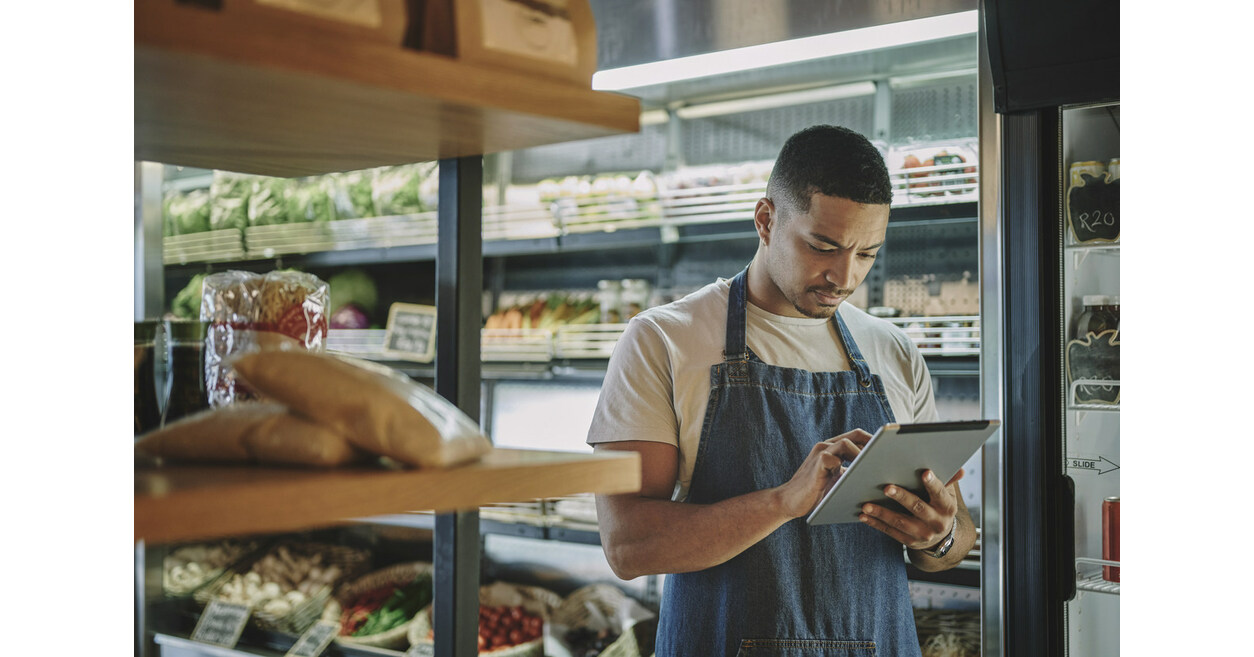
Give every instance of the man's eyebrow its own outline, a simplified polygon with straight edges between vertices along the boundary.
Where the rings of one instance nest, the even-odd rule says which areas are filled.
[[[843,250],[850,248],[833,239],[817,233],[812,232],[810,234],[812,238]],[[884,241],[879,242],[879,243],[865,247],[860,250],[871,250],[881,247],[884,243]]]

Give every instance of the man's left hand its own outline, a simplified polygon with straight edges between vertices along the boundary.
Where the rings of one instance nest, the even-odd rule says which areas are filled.
[[[924,499],[906,489],[896,485],[885,486],[885,495],[900,504],[908,513],[891,510],[883,506],[871,503],[864,504],[859,519],[869,526],[883,532],[911,549],[918,550],[931,549],[946,537],[951,530],[958,507],[957,489],[954,484],[963,477],[964,471],[960,469],[948,483],[942,485],[937,477],[929,470],[924,472],[921,478],[929,499]]]

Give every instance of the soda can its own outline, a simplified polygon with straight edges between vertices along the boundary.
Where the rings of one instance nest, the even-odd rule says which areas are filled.
[[[1082,175],[1086,174],[1094,178],[1101,178],[1106,172],[1106,165],[1099,161],[1073,162],[1070,167],[1070,185],[1073,187],[1078,186],[1082,186],[1084,183]]]
[[[1119,158],[1112,158],[1107,165],[1107,173],[1108,181],[1112,182],[1119,178],[1119,169],[1120,163]]]
[[[1102,509],[1102,559],[1109,561],[1119,561],[1119,551],[1120,497],[1107,497],[1103,502]],[[1103,565],[1103,579],[1112,582],[1120,582],[1120,567]]]

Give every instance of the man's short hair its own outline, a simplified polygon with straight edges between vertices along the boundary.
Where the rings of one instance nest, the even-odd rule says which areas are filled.
[[[828,125],[816,125],[797,132],[786,141],[775,163],[768,182],[767,196],[778,206],[782,202],[799,212],[808,212],[813,193],[844,198],[858,203],[888,205],[892,199],[892,190],[886,165],[880,152],[863,135],[844,127]]]

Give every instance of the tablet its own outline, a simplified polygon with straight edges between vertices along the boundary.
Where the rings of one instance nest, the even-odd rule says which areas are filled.
[[[926,499],[920,478],[922,470],[931,469],[940,480],[946,482],[967,462],[1000,425],[998,420],[969,421],[884,425],[870,440],[807,518],[807,524],[815,525],[857,522],[863,503],[872,502],[895,510],[903,510],[901,506],[884,495],[883,488],[890,483],[912,491]]]

